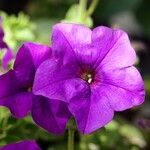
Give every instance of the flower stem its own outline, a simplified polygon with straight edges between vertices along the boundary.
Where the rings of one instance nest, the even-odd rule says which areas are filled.
[[[74,139],[75,127],[75,123],[73,119],[71,118],[68,125],[68,150],[74,150]]]
[[[70,128],[70,130],[68,127],[68,150],[74,150],[74,130]]]
[[[92,0],[92,2],[88,9],[86,14],[87,16],[91,16],[95,9],[97,5],[99,0]]]
[[[80,19],[82,20],[84,16],[85,12],[86,14],[87,1],[88,0],[80,0],[79,3],[79,7]]]

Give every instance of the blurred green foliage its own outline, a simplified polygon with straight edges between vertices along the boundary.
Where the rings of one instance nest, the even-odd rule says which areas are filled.
[[[150,5],[150,1],[148,0],[143,0],[140,5],[137,9],[136,12],[136,16],[139,22],[142,27],[144,32],[147,37],[150,37],[150,9],[149,11]]]
[[[93,21],[91,17],[89,16],[85,17],[87,16],[82,16],[82,13],[80,13],[80,6],[76,4],[74,5],[72,5],[69,9],[66,15],[65,20],[63,20],[63,22],[78,23],[87,25],[88,27],[92,27],[93,25]]]
[[[145,84],[145,88],[147,92],[147,93],[150,97],[150,76],[145,76],[144,78]]]
[[[104,22],[108,22],[111,17],[122,12],[132,10],[130,11],[134,11],[139,4],[140,4],[142,0],[101,0],[97,7],[96,11],[95,12],[95,18],[96,20],[100,20]]]
[[[4,12],[0,12],[0,16],[2,16],[3,20],[3,27],[5,34],[4,39],[5,41],[9,46],[11,48],[15,51],[17,50],[19,44],[20,45],[22,42],[27,41],[35,41],[36,36],[35,35],[34,33],[36,28],[35,24],[30,21],[28,16],[23,13],[19,13],[18,16],[13,15],[9,16],[5,13]]]
[[[75,4],[71,6],[67,12],[66,16],[64,20],[64,22],[75,23],[83,24],[89,27],[93,27],[93,20],[91,16],[95,9],[98,3],[98,0],[96,0],[90,1],[92,2],[88,5],[90,6],[87,6],[87,0],[80,0],[79,3],[80,4]]]
[[[145,137],[140,129],[134,124],[129,122],[118,116],[117,115],[116,119],[103,128],[92,134],[88,135],[80,135],[76,130],[76,138],[75,147],[76,150],[98,150],[100,149],[105,150],[109,149],[124,150],[130,149],[131,150],[137,150],[144,149],[147,143],[146,142]],[[15,142],[24,139],[36,139],[39,144],[43,149],[44,150],[51,150],[49,149],[58,150],[65,150],[66,148],[67,134],[65,134],[61,136],[55,136],[47,133],[42,129],[41,129],[35,125],[32,121],[31,117],[29,116],[22,120],[17,120],[12,117],[10,117],[10,114],[6,108],[1,108],[0,111],[0,146],[7,144],[5,143]]]
[[[92,147],[96,149],[96,146],[98,150],[101,149],[105,150],[109,149],[124,150],[130,149],[131,150],[138,150],[143,148],[147,145],[146,144],[144,137],[139,129],[134,125],[133,125],[126,121],[118,117],[117,120],[113,120],[112,122],[105,126],[105,128],[99,130],[99,132],[97,132],[92,135],[83,136],[81,137],[82,141],[80,145],[82,150],[92,150]]]
[[[66,12],[70,6],[76,2],[78,1],[72,0],[41,0],[43,1],[39,0],[31,0],[28,5],[27,8],[28,13],[34,18],[43,18],[44,15],[44,17],[53,18],[57,18],[61,19],[65,16]]]

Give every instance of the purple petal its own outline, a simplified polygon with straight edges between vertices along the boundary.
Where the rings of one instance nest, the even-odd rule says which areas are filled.
[[[9,108],[11,112],[14,117],[20,119],[18,118],[23,118],[28,115],[28,114],[31,110],[32,102],[32,94],[28,92],[21,92],[5,99],[4,100],[3,106],[5,106]]]
[[[144,101],[145,94],[144,87],[144,83],[140,75],[140,74],[136,68],[132,66],[133,67],[129,67],[117,70],[109,71],[105,72],[103,76],[102,82],[105,86],[106,87],[104,93],[106,94],[113,109],[117,111],[120,111],[131,108],[131,107],[142,104]]]
[[[48,60],[41,64],[39,68],[38,68],[36,73],[34,82],[33,89],[34,94],[39,95],[45,96],[46,97],[50,99],[56,99],[61,100],[66,102],[67,101],[65,93],[65,85],[67,81],[68,83],[71,79],[76,78],[77,74],[76,76],[74,69],[76,70],[76,68],[73,68],[71,69],[67,67],[65,67],[56,60],[52,59],[50,60]]]
[[[73,62],[76,62],[75,54],[74,49],[75,51],[75,48],[88,44],[91,42],[91,30],[85,26],[81,25],[73,24],[69,24],[59,23],[61,24],[57,24],[53,27],[52,38],[52,46],[53,52],[55,56],[56,57],[60,58],[63,60],[63,64],[71,63],[71,61],[73,66]]]
[[[25,141],[20,141],[16,143],[12,143],[5,146],[1,148],[0,149],[1,150],[41,150],[39,146],[37,145],[35,141],[31,140],[33,141],[29,140],[23,140]]]
[[[106,71],[107,70],[126,67],[131,66],[135,63],[136,57],[135,51],[133,49],[130,43],[128,36],[124,31],[117,29],[113,29],[101,26],[94,29],[92,33],[92,39],[93,43],[97,48],[99,51],[99,55],[98,59],[95,63],[95,67],[99,66],[100,67],[105,67]]]
[[[0,97],[1,99],[7,97],[8,95],[12,95],[17,92],[22,90],[20,89],[21,85],[19,81],[17,81],[17,79],[15,71],[11,70],[6,73],[0,76]]]
[[[99,51],[91,44],[89,45],[85,45],[81,47],[79,47],[74,50],[75,52],[75,54],[77,58],[78,62],[77,62],[80,67],[86,69],[84,68],[88,67],[92,68],[98,57]]]
[[[55,100],[51,100],[40,96],[36,96],[34,99],[32,109],[32,115],[33,119],[37,124],[39,126],[43,128],[49,132],[51,133],[58,134],[64,133],[66,126],[66,125],[68,121],[71,116],[71,115],[67,107],[67,104],[63,102]]]
[[[9,108],[12,114],[17,118],[21,118],[25,117],[30,110],[31,110],[32,98],[32,94],[26,91],[25,90],[21,82],[17,79],[16,74],[13,70],[11,70],[5,74],[0,76],[0,104],[1,106],[5,106]]]
[[[66,43],[67,41],[70,46],[70,47],[74,48],[79,45],[83,45],[88,44],[91,42],[91,33],[92,33],[90,29],[87,27],[82,25],[76,24],[71,24],[59,23],[61,24],[57,24],[53,26],[52,37],[52,44],[55,48],[56,45],[57,49],[59,45],[61,49],[64,45],[63,44],[64,41]]]
[[[24,77],[24,81],[26,82],[30,82],[32,84],[35,73],[35,72],[37,68],[42,62],[51,57],[51,49],[47,46],[39,44],[31,43],[32,42],[28,42],[24,44],[23,44],[21,48],[19,50],[17,54],[16,59],[14,66],[14,70],[19,74]]]
[[[71,100],[69,105],[69,109],[71,113],[72,113],[76,120],[77,124],[79,128],[82,133],[87,134],[91,133],[104,126],[109,122],[112,120],[114,112],[113,111],[107,99],[103,93],[99,93],[99,91],[92,89],[91,93],[83,96],[83,95],[79,98],[80,97]]]

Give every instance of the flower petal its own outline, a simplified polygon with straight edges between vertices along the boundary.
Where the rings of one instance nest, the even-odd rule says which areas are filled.
[[[133,49],[130,43],[128,36],[124,31],[117,29],[113,29],[101,26],[94,29],[92,33],[92,39],[93,43],[99,50],[99,56],[96,62],[95,63],[95,67],[105,67],[107,70],[126,67],[131,66],[135,63],[136,57],[135,51]]]
[[[85,45],[81,47],[75,48],[75,51],[74,49],[78,62],[78,63],[80,67],[85,69],[86,67],[90,67],[92,69],[96,60],[97,60],[99,52],[93,45],[89,44],[90,45]]]
[[[83,95],[79,98],[80,97],[71,100],[69,105],[69,109],[71,113],[72,113],[76,120],[77,124],[79,128],[82,133],[87,134],[91,133],[100,128],[104,126],[109,122],[111,121],[113,117],[113,113],[114,113],[107,99],[103,93],[99,93],[99,91],[92,89],[91,93],[84,96]]]
[[[53,49],[56,45],[58,49],[58,45],[59,46],[60,46],[59,48],[63,48],[63,42],[68,42],[69,45],[73,48],[78,47],[76,46],[88,44],[91,42],[91,33],[92,33],[90,29],[87,27],[83,25],[75,24],[64,23],[60,23],[58,24],[57,24],[53,26],[52,37],[52,45],[54,46]]]
[[[32,94],[28,92],[25,92],[24,87],[16,77],[15,71],[11,70],[5,74],[0,76],[0,104],[1,106],[5,106],[9,108],[12,114],[17,118],[21,118],[25,117],[30,110],[31,110],[32,100]]]
[[[35,96],[33,103],[32,110],[32,116],[33,120],[37,123],[37,125],[45,129],[46,130],[51,133],[58,134],[64,133],[66,126],[67,123],[71,115],[67,107],[67,104],[63,102],[55,100],[51,100],[44,97],[39,96]]]
[[[24,76],[24,81],[26,82],[30,82],[32,84],[35,73],[35,72],[37,68],[42,62],[51,57],[51,48],[47,46],[39,44],[31,43],[32,42],[28,42],[24,44],[23,44],[19,50],[17,54],[16,59],[14,66],[14,70],[20,74],[20,76]]]
[[[15,71],[11,70],[6,73],[0,76],[0,100],[1,100],[6,97],[10,96],[18,92],[21,86],[21,84],[18,80],[17,82],[17,79]]]
[[[103,84],[107,87],[104,92],[106,94],[113,109],[117,111],[120,111],[131,108],[131,107],[142,104],[144,100],[145,94],[144,87],[144,83],[140,75],[140,74],[136,68],[132,66],[133,67],[129,67],[117,70],[109,71],[105,72],[103,75]]]
[[[75,48],[88,44],[91,42],[91,30],[85,26],[81,25],[74,24],[70,24],[60,23],[61,24],[57,24],[53,27],[52,36],[52,46],[53,52],[56,58],[58,58],[62,60],[63,62],[63,64],[72,63],[72,66],[74,62],[77,62],[76,57],[75,51],[74,53]]]
[[[0,150],[41,150],[39,146],[37,145],[35,141],[31,140],[23,140],[25,141],[20,141],[16,143],[12,143],[0,148]]]
[[[33,87],[33,91],[35,95],[41,95],[46,97],[50,99],[54,99],[61,100],[66,102],[67,101],[66,97],[66,93],[65,91],[66,85],[65,87],[66,82],[68,82],[72,79],[77,77],[74,70],[76,70],[76,68],[73,68],[71,69],[67,67],[64,67],[59,61],[52,59],[50,60],[46,60],[48,61],[43,62],[37,70],[34,81]],[[69,89],[68,90],[69,92]]]
[[[22,118],[26,117],[31,110],[32,102],[32,94],[28,92],[21,92],[21,93],[14,95],[5,99],[4,100],[3,106],[5,106],[9,108],[12,114],[15,118]]]

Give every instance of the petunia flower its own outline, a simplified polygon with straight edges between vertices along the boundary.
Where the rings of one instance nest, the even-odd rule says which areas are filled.
[[[0,148],[0,150],[41,150],[39,146],[37,145],[35,141],[31,140],[23,140],[25,141],[20,141],[16,143],[12,143],[7,145]]]
[[[0,15],[0,54],[1,52],[3,56],[2,57],[2,58],[0,56],[0,59],[2,59],[1,61],[3,69],[7,69],[8,65],[10,61],[13,57],[13,54],[11,50],[8,46],[4,41],[3,38],[4,38],[4,34],[2,26],[2,19]]]
[[[52,38],[52,48],[55,58],[53,59],[47,60],[41,64],[37,70],[35,77],[33,89],[34,94],[41,95],[54,100],[60,100],[65,102],[68,104],[68,108],[75,119],[78,127],[81,132],[85,134],[88,134],[104,126],[112,120],[115,111],[122,111],[133,107],[143,103],[145,94],[143,81],[140,74],[137,69],[133,66],[136,59],[136,55],[134,50],[131,46],[128,36],[125,32],[119,29],[113,29],[102,26],[96,28],[91,31],[90,29],[84,26],[75,24],[58,24],[53,27]]]
[[[49,132],[57,134],[64,132],[65,128],[67,122],[70,117],[70,114],[66,105],[64,102],[56,101],[51,101],[50,99],[42,97],[43,96],[37,96],[33,95],[32,91],[32,87],[36,69],[42,62],[48,58],[50,59],[51,57],[51,48],[48,47],[40,44],[36,44],[30,42],[24,43],[21,48],[20,48],[17,54],[13,69],[4,74],[0,76],[0,105],[9,108],[9,109],[14,117],[18,118],[22,118],[26,116],[27,116],[28,112],[31,112],[33,120],[40,126]]]

